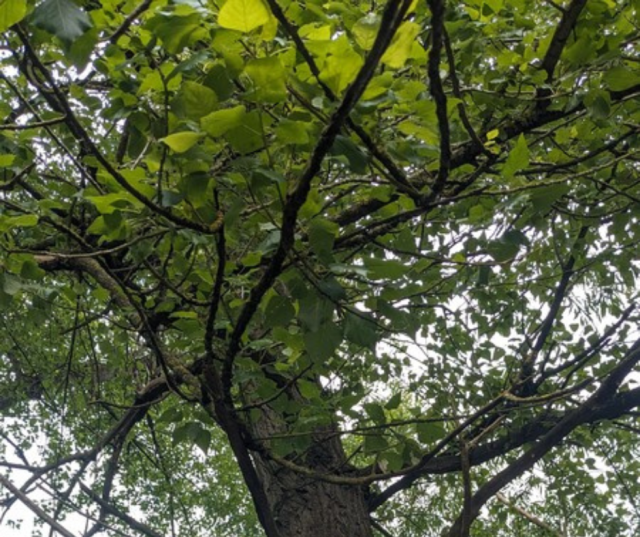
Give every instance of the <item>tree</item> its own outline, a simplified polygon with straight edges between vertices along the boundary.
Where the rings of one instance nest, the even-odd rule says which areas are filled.
[[[447,535],[632,535],[639,530],[638,297],[640,90],[640,3],[636,0],[510,0],[339,2],[272,0],[111,0],[99,2],[0,0],[2,48],[0,152],[0,394],[4,506],[24,502],[54,535],[78,535],[68,523],[73,512],[88,518],[83,534],[296,536]]]

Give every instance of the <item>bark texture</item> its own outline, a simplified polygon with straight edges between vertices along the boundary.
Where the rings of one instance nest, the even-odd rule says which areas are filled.
[[[256,468],[279,532],[279,537],[369,537],[373,536],[367,505],[366,491],[365,487],[343,486],[312,479],[257,456],[255,460]],[[319,472],[335,473],[337,471],[348,473],[347,462],[339,437],[333,434],[333,428],[324,428],[315,434],[313,445],[305,453],[293,455],[299,457],[296,461]],[[282,431],[281,419],[271,409],[263,409],[263,418],[253,427],[260,437]]]
[[[257,464],[259,474],[281,537],[371,537],[372,533],[364,491],[356,487],[346,487],[313,480],[280,468],[273,468],[270,464],[262,461]]]

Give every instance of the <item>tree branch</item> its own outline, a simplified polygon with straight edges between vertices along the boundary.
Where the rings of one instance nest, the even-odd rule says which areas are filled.
[[[49,87],[50,92],[38,87],[45,100],[51,104],[54,109],[58,109],[65,114],[65,122],[74,136],[85,148],[105,169],[121,187],[154,213],[160,215],[174,224],[206,234],[215,234],[224,220],[219,216],[214,223],[209,226],[198,223],[178,215],[165,207],[158,205],[131,185],[128,181],[111,163],[102,153],[76,117],[65,95],[59,90],[52,75],[40,60],[31,46],[27,37],[20,28],[16,26],[16,31],[25,48],[29,60],[37,70],[41,73]]]
[[[48,524],[64,537],[77,537],[49,515],[41,508],[37,504],[30,500],[26,493],[16,486],[6,477],[0,474],[0,483],[6,488],[40,519]]]
[[[448,176],[451,164],[450,129],[447,110],[447,99],[440,75],[440,63],[444,32],[444,17],[445,11],[444,0],[428,0],[428,4],[431,11],[431,46],[428,58],[428,64],[429,90],[435,102],[440,136],[440,160],[438,174],[433,190],[437,193],[441,191]]]
[[[563,418],[530,449],[525,452],[481,487],[474,495],[471,502],[470,514],[472,522],[479,514],[480,510],[490,498],[506,485],[530,469],[574,430],[580,425],[591,418],[598,406],[613,396],[628,374],[640,360],[640,340],[636,340],[623,359],[609,374],[595,393],[576,409],[570,412]],[[462,514],[454,523],[447,535],[451,537],[458,537],[462,535],[464,519]]]
[[[143,13],[151,6],[152,0],[143,0],[125,19],[121,25],[108,37],[108,41],[115,44],[119,37],[125,34],[138,17]]]
[[[577,21],[583,9],[587,5],[587,0],[573,0],[567,8],[562,10],[562,18],[555,31],[540,67],[547,75],[547,82],[552,81],[555,68],[561,56],[563,50],[577,23]]]
[[[117,508],[97,494],[81,481],[80,486],[81,490],[95,502],[100,506],[102,512],[115,517],[123,522],[132,529],[148,537],[163,537],[162,535],[146,525],[138,521]]]
[[[379,62],[396,32],[410,4],[410,0],[390,0],[384,11],[380,28],[374,44],[361,69],[353,82],[348,88],[342,101],[332,116],[328,124],[324,129],[310,157],[307,165],[293,189],[288,193],[283,211],[281,230],[281,238],[276,251],[260,280],[252,290],[248,300],[239,316],[230,341],[222,377],[223,384],[227,390],[229,388],[233,361],[240,347],[241,339],[262,298],[278,276],[288,253],[293,243],[299,210],[305,202],[311,187],[311,182],[318,172],[325,157],[352,109],[357,103],[374,73]]]
[[[496,493],[496,499],[537,526],[551,533],[557,537],[566,537],[564,533],[554,528],[536,516],[515,504],[507,498],[501,493]]]

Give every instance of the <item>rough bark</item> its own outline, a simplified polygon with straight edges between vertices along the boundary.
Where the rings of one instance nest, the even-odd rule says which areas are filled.
[[[367,505],[367,491],[365,487],[343,486],[316,480],[289,470],[274,462],[257,455],[255,459],[256,468],[279,532],[279,537],[369,537],[373,536]],[[347,460],[339,438],[333,434],[332,428],[322,428],[314,437],[312,446],[302,454],[289,455],[306,466],[319,472],[333,473],[343,471],[348,474]],[[269,408],[262,408],[262,419],[253,425],[254,432],[260,437],[281,433],[283,429],[281,417]]]
[[[367,509],[364,490],[360,488],[341,486],[313,480],[287,470],[276,467],[271,463],[264,461],[257,461],[257,468],[281,537],[372,537],[371,526]]]

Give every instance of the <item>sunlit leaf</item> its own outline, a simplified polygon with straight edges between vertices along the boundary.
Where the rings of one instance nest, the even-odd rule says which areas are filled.
[[[13,25],[21,21],[27,13],[27,4],[25,0],[0,0],[0,32],[4,32]]]
[[[248,32],[270,21],[270,14],[262,0],[227,0],[221,8],[218,18],[218,24],[222,27],[243,32]]]
[[[179,133],[175,133],[161,139],[161,141],[171,148],[175,153],[182,153],[187,151],[190,149],[202,139],[204,135],[203,133],[187,132],[181,132]]]
[[[520,134],[514,146],[510,151],[502,171],[503,176],[507,179],[510,179],[514,177],[515,173],[522,170],[528,166],[529,162],[529,151],[525,137]]]

